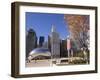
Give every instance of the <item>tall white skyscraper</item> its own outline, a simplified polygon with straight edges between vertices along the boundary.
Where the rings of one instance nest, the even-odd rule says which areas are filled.
[[[60,42],[59,35],[56,31],[55,27],[53,26],[52,25],[51,34],[51,48],[52,58],[60,58]]]

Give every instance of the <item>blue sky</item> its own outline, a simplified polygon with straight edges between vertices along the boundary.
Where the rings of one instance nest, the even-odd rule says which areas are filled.
[[[48,37],[49,34],[50,36],[52,25],[56,26],[55,27],[57,32],[59,33],[60,39],[66,39],[69,34],[68,27],[66,26],[69,26],[65,23],[64,18],[64,14],[58,14],[44,13],[40,13],[26,12],[26,16],[25,14],[26,18],[26,30],[29,30],[31,28],[35,30],[33,31],[35,31],[38,38],[41,36],[44,36],[46,41]]]

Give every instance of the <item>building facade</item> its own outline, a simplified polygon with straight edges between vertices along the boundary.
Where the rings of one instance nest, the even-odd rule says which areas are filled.
[[[33,29],[29,29],[27,34],[26,37],[26,59],[29,55],[30,51],[37,47],[37,37],[35,31]]]
[[[51,38],[49,34],[48,36],[48,48],[51,53]]]
[[[43,47],[44,39],[45,39],[44,36],[40,36],[39,39],[39,47]]]
[[[67,57],[68,56],[67,49],[67,41],[65,40],[60,40],[60,57],[62,58],[63,57]]]
[[[59,35],[56,31],[54,26],[52,26],[51,33],[51,50],[52,58],[60,58],[60,42]]]

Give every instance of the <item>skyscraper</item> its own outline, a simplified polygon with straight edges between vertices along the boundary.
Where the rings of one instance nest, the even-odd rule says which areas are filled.
[[[48,34],[48,48],[50,52],[51,50],[51,38]]]
[[[37,47],[37,37],[35,31],[33,29],[29,29],[27,34],[26,37],[26,57],[28,57],[29,56],[29,52],[35,48]]]
[[[68,55],[67,51],[67,47],[66,44],[67,46],[67,41],[65,40],[60,40],[60,57],[67,57]]]
[[[52,26],[51,33],[51,48],[52,58],[60,58],[60,42],[59,35],[56,31],[54,26]]]
[[[39,47],[42,47],[44,42],[44,36],[40,36],[39,39]]]
[[[48,42],[46,41],[44,42],[42,47],[44,48],[48,48]]]

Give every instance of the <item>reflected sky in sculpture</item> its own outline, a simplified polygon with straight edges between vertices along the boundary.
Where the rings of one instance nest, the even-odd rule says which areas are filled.
[[[29,54],[28,60],[29,59],[30,60],[38,56],[46,56],[51,57],[51,52],[46,48],[35,48],[37,49],[33,49]]]
[[[50,51],[46,48],[35,48],[37,49],[33,49],[30,53],[29,55],[31,55],[36,53],[40,54],[45,53],[50,53],[50,55],[51,55]]]
[[[67,26],[64,20],[64,14],[58,14],[44,13],[40,13],[26,12],[26,16],[25,14],[26,18],[26,30],[30,29],[28,28],[33,28],[34,29],[36,33],[38,38],[40,37],[38,36],[44,36],[46,41],[48,37],[49,34],[50,36],[51,30],[52,25],[54,25],[56,29],[56,30],[59,34],[61,39],[66,39],[67,37],[68,34],[69,36],[69,30],[68,32]]]

